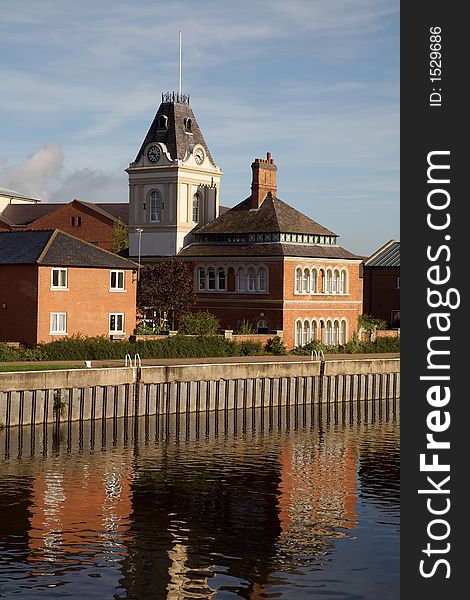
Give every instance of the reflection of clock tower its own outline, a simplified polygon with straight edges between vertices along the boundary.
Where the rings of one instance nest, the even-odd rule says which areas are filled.
[[[219,215],[219,189],[222,172],[214,163],[189,103],[189,96],[174,92],[162,94],[162,102],[134,162],[129,164],[129,207],[130,256],[135,257],[139,256],[139,239],[140,243],[140,255],[143,260],[155,257],[176,255],[190,240],[190,232],[197,225],[204,225]]]

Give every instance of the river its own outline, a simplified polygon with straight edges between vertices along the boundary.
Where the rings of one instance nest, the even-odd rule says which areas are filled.
[[[325,406],[223,412],[176,417],[125,419],[70,424],[16,428],[0,432],[1,469],[0,492],[0,598],[79,598],[152,600],[201,598],[395,600],[399,597],[399,401],[370,402]]]

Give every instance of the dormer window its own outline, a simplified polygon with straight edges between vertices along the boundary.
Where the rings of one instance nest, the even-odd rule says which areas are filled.
[[[192,122],[191,118],[188,117],[183,120],[184,128],[186,132],[191,133],[192,131]]]
[[[157,128],[160,129],[167,129],[168,123],[168,117],[165,115],[159,115],[157,122]]]

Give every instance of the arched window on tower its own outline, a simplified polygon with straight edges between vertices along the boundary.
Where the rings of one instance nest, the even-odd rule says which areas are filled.
[[[199,223],[200,209],[200,198],[199,193],[196,192],[193,196],[192,203],[192,219],[194,223]]]
[[[157,128],[160,129],[167,129],[167,127],[168,117],[165,115],[159,115],[157,122]]]
[[[187,117],[189,118],[185,118],[183,122],[184,123],[184,127],[186,132],[192,132],[192,122],[191,118]]]
[[[159,223],[161,222],[162,211],[162,207],[161,196],[159,191],[153,191],[150,195],[150,222]]]

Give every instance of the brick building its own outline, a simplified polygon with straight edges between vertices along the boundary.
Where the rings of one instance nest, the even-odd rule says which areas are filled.
[[[0,341],[19,341],[29,346],[76,334],[87,336],[103,335],[115,338],[127,337],[134,332],[136,317],[136,264],[58,230],[14,231],[0,233]]]
[[[194,241],[180,251],[179,256],[192,264],[197,295],[197,308],[210,311],[218,317],[225,328],[236,329],[242,320],[248,319],[259,332],[282,330],[285,343],[289,349],[315,339],[330,344],[346,343],[357,330],[357,319],[362,310],[362,281],[360,277],[361,258],[338,246],[337,235],[276,197],[276,165],[268,152],[266,159],[256,159],[252,164],[253,177],[250,196],[216,219],[193,230]]]
[[[276,196],[276,166],[268,153],[267,159],[256,159],[252,165],[253,174],[251,196],[222,214],[219,203],[219,191],[222,172],[215,163],[189,104],[189,97],[183,94],[170,93],[162,95],[162,102],[134,162],[129,164],[130,255],[142,263],[156,262],[166,256],[177,256],[192,265],[197,296],[196,309],[208,310],[219,318],[224,329],[237,329],[240,322],[248,319],[259,332],[283,331],[284,342],[291,348],[314,339],[330,343],[347,342],[357,330],[357,319],[362,310],[362,283],[359,272],[362,259],[337,245],[337,235],[285,203]]]
[[[0,212],[0,230],[37,229],[59,229],[76,237],[106,250],[112,250],[113,233],[116,223],[120,222],[127,227],[129,216],[129,205],[125,203],[93,203],[75,199],[71,202],[58,204],[38,202],[34,203],[18,202],[6,204]]]
[[[400,243],[394,240],[390,240],[364,261],[363,270],[364,292],[363,313],[385,320],[389,328],[400,328]]]

